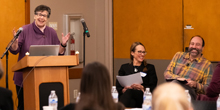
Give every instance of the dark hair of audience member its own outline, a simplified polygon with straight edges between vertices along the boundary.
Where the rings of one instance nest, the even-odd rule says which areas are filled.
[[[3,69],[1,61],[0,62],[0,80],[2,77],[4,72]]]
[[[94,62],[87,65],[86,66],[83,70],[82,75],[80,87],[80,93],[81,91],[80,99],[77,105],[76,106],[76,110],[115,110],[118,108],[113,100],[111,93],[111,89],[110,78],[109,73],[106,67],[102,64],[97,62]]]

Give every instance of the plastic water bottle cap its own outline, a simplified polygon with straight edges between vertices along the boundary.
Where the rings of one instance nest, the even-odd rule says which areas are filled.
[[[146,88],[146,91],[150,91],[150,88]]]
[[[51,90],[51,93],[55,93],[55,90]]]

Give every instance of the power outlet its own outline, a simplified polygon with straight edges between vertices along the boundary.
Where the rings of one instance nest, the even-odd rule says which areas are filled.
[[[73,91],[73,97],[74,99],[77,98],[78,92],[78,90],[76,89],[74,90]]]

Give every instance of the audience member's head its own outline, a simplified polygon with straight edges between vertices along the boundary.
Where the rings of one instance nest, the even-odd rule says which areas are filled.
[[[0,62],[0,80],[2,77],[4,72],[3,69],[1,61]]]
[[[152,109],[155,110],[188,110],[192,109],[191,105],[187,99],[187,96],[185,92],[184,88],[179,85],[175,83],[165,83],[160,85],[154,90],[153,94],[152,103]]]
[[[80,93],[81,91],[80,99],[76,107],[77,110],[116,110],[116,105],[111,94],[111,89],[110,76],[108,71],[106,67],[102,64],[97,62],[93,62],[85,66],[85,68],[83,69],[80,87]]]

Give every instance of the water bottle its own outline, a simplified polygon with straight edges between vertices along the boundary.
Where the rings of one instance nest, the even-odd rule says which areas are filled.
[[[115,103],[119,102],[118,101],[118,93],[116,89],[116,86],[112,86],[112,90],[111,93],[112,91],[112,96]]]
[[[76,99],[76,103],[78,103],[80,99],[80,92],[79,92]]]
[[[152,95],[150,91],[150,88],[146,88],[145,92],[144,93],[143,100],[142,109],[145,110],[151,110],[152,102],[151,104],[152,100]]]
[[[187,96],[187,100],[188,100],[190,104],[191,102],[191,97],[189,93],[189,90],[185,90]]]
[[[219,97],[218,97],[216,105],[217,105],[217,110],[220,110],[220,95],[219,93]]]
[[[49,105],[50,106],[54,107],[53,108],[53,110],[57,110],[58,104],[58,98],[55,92],[55,90],[51,90],[51,94],[50,94],[48,99]]]

